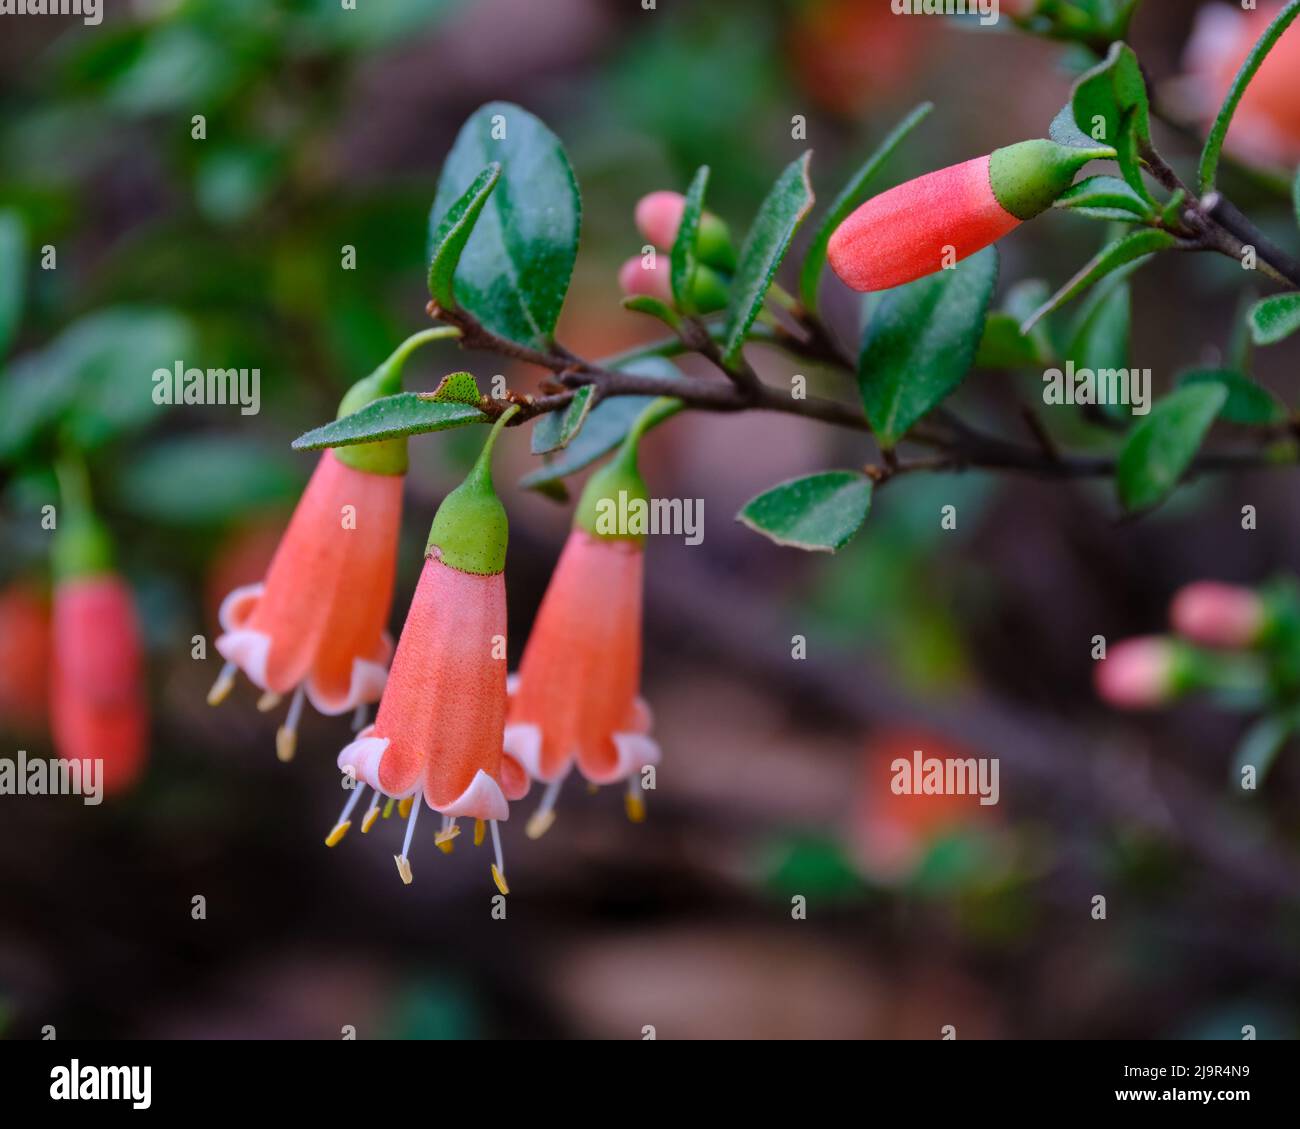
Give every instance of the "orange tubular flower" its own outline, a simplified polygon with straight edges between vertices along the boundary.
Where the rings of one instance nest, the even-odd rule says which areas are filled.
[[[590,783],[600,785],[628,780],[627,813],[634,822],[645,818],[639,771],[659,761],[660,749],[649,735],[652,715],[639,693],[641,653],[641,612],[643,577],[643,535],[614,527],[607,519],[612,514],[629,512],[627,503],[648,497],[636,464],[638,440],[647,428],[681,406],[675,401],[656,401],[638,421],[613,461],[591,478],[583,494],[571,532],[533,626],[512,691],[505,746],[533,778],[547,785],[541,804],[526,827],[530,839],[542,836],[555,820],[554,805],[563,781],[574,764]]]
[[[52,658],[50,674],[51,728],[55,750],[62,759],[99,762],[104,795],[118,794],[132,787],[143,769],[147,751],[148,719],[143,680],[143,657],[139,626],[130,589],[112,570],[110,544],[107,532],[90,511],[84,472],[60,466],[63,511],[53,553],[55,580],[52,627]]]
[[[227,697],[239,669],[263,692],[258,709],[273,710],[284,694],[293,693],[286,721],[277,734],[277,756],[287,762],[293,758],[304,697],[323,715],[362,712],[382,694],[393,643],[385,630],[391,605],[407,455],[405,438],[328,450],[322,456],[273,559],[265,581],[233,590],[222,603],[217,651],[227,661],[209,695],[209,704],[217,705]],[[340,405],[340,418],[379,398],[400,391],[400,370],[409,354],[419,343],[448,334],[440,328],[410,337],[375,373],[354,385]]]
[[[828,260],[836,275],[857,291],[878,291],[907,283],[967,257],[1008,234],[1022,222],[1042,212],[1070,185],[1077,171],[1090,160],[1114,155],[1114,150],[1073,148],[1045,140],[1030,140],[998,150],[994,153],[921,176],[880,194],[861,205],[834,231],[828,245]]]
[[[511,408],[499,418],[470,477],[444,500],[432,525],[424,568],[401,635],[376,720],[337,756],[340,770],[357,782],[326,844],[335,846],[350,828],[350,817],[366,784],[375,791],[361,828],[365,833],[374,822],[381,795],[417,802],[410,804],[405,844],[395,860],[403,883],[412,882],[409,851],[420,807],[418,797],[444,818],[435,842],[449,851],[459,817],[476,820],[475,843],[481,843],[485,822],[491,826],[496,854],[493,876],[502,894],[507,892],[497,823],[508,818],[508,799],[522,798],[530,784],[522,768],[502,752],[506,702],[506,597],[503,574],[507,529],[506,515],[492,488],[490,458],[500,427],[518,408]]]

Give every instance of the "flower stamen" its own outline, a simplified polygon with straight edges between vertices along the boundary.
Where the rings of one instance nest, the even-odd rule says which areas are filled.
[[[370,804],[363,818],[361,828],[362,835],[369,832],[379,814],[379,801],[382,794],[375,790]]]
[[[625,808],[628,820],[633,823],[643,823],[646,817],[646,805],[638,775],[634,774],[628,778],[628,784],[625,799]]]
[[[401,855],[395,856],[395,861],[400,876],[404,884],[410,885],[414,879],[409,861],[409,853],[421,804],[411,802],[411,797],[401,802],[410,805],[410,813]]]
[[[256,707],[259,712],[265,713],[275,709],[279,704],[281,700],[281,695],[268,690],[260,696]]]
[[[482,845],[486,831],[485,821],[482,819],[476,819],[475,821],[473,838],[474,846],[478,847]]]
[[[226,662],[222,668],[207,696],[208,705],[214,707],[219,705],[226,700],[234,686],[237,669],[235,662]]]
[[[283,763],[288,763],[295,757],[297,742],[297,731],[303,709],[305,694],[305,685],[301,684],[295,689],[284,723],[277,732],[276,745],[277,758]]]
[[[345,836],[351,825],[350,816],[365,787],[364,783],[355,780],[351,789],[352,793],[345,805],[335,826],[325,840],[326,846],[331,848],[338,844]]]
[[[495,861],[491,869],[493,879],[499,891],[504,895],[508,895],[509,889],[504,874],[504,866],[498,824],[497,820],[491,820],[490,823],[495,857]]]
[[[455,817],[444,816],[442,827],[435,837],[435,843],[446,855],[453,852],[455,838],[461,834]]]
[[[562,777],[548,784],[538,808],[529,819],[526,825],[526,834],[529,839],[536,840],[543,836],[550,828],[556,820],[555,806],[562,783]]]

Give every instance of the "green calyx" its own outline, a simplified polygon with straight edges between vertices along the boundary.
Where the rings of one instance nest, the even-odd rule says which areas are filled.
[[[479,575],[496,575],[504,570],[508,536],[508,517],[493,487],[491,463],[496,442],[506,422],[520,410],[518,405],[510,405],[495,422],[478,458],[466,479],[444,499],[435,516],[426,546],[426,557],[435,556],[444,564],[459,571]]]
[[[730,298],[730,290],[729,279],[702,262],[698,262],[690,282],[690,299],[696,312],[703,314],[713,313],[726,308]]]
[[[1034,139],[995,150],[989,158],[990,185],[997,201],[1007,212],[1021,220],[1028,220],[1049,208],[1058,197],[1070,187],[1078,171],[1091,160],[1113,158],[1116,154],[1114,149],[1106,147],[1082,148],[1063,145],[1046,139]]]
[[[336,418],[343,418],[356,412],[376,400],[399,393],[402,389],[402,370],[407,359],[415,349],[430,341],[459,336],[459,330],[453,327],[438,327],[409,336],[373,373],[353,384],[341,400]],[[333,448],[334,457],[351,468],[368,473],[383,475],[404,475],[408,466],[407,438],[399,438]]]
[[[635,508],[640,509],[649,501],[648,489],[638,469],[639,442],[646,432],[681,409],[682,402],[665,396],[652,401],[636,420],[611,461],[592,475],[583,491],[575,514],[574,525],[597,537],[644,543],[645,532],[631,530],[627,520]]]
[[[56,466],[61,498],[54,541],[51,550],[51,565],[56,582],[63,582],[111,572],[113,567],[113,545],[107,528],[95,515],[91,507],[88,476],[84,466],[78,461],[64,457]]]

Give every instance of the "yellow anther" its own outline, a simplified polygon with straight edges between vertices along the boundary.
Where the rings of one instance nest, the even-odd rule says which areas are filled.
[[[454,849],[454,841],[450,839],[443,841],[435,839],[435,843],[439,850],[446,854],[450,855]]]
[[[337,824],[332,830],[325,840],[325,845],[332,848],[342,841],[351,826],[351,821],[344,821]]]
[[[265,691],[259,698],[257,705],[258,712],[268,712],[276,708],[282,699],[279,694],[269,691]]]
[[[628,791],[625,795],[625,808],[628,820],[634,823],[644,822],[646,815],[646,805],[644,799],[641,795]]]
[[[505,895],[509,895],[509,889],[504,876],[494,863],[491,867],[492,878],[501,894]]]
[[[366,813],[363,819],[361,830],[363,834],[368,833],[378,817],[380,813],[378,807],[372,807]]]
[[[399,816],[403,819],[408,819],[413,802],[413,797],[407,797],[399,801],[398,806],[398,810]]]
[[[409,862],[405,856],[398,855],[394,857],[400,877],[403,883],[408,885],[412,883],[413,879],[412,871]]]
[[[474,846],[478,847],[483,843],[486,831],[486,825],[484,820],[480,819],[475,820],[473,840]]]
[[[435,843],[445,854],[451,854],[454,847],[454,840],[460,835],[460,830],[459,826],[453,825],[443,831],[440,831],[435,837]]]
[[[387,819],[391,816],[395,803],[395,799],[389,798],[386,802],[382,814],[382,818]]]
[[[536,812],[531,816],[526,825],[526,834],[529,839],[536,840],[543,836],[555,822],[556,816],[554,809]]]
[[[276,741],[276,753],[279,760],[283,763],[289,763],[295,757],[297,742],[297,731],[282,726],[277,732]]]
[[[214,707],[219,705],[226,700],[233,688],[235,681],[235,675],[233,671],[228,672],[223,670],[209,691],[207,698],[208,705]]]

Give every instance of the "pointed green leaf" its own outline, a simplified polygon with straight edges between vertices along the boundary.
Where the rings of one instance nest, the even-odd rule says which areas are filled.
[[[501,172],[460,255],[453,282],[457,304],[477,317],[487,328],[515,342],[539,349],[549,347],[574,267],[579,236],[581,205],[574,175],[558,138],[534,116],[512,103],[494,102],[481,107],[464,124],[444,165],[428,223],[431,236],[440,230],[444,220],[490,163],[499,163]]]
[[[1121,213],[1122,218],[1145,218],[1153,213],[1149,203],[1120,178],[1099,175],[1089,177],[1073,185],[1055,201],[1053,207],[1065,210],[1105,210]]]
[[[6,355],[17,334],[22,312],[27,270],[25,229],[19,214],[11,210],[0,211],[0,359]]]
[[[299,450],[315,450],[395,438],[444,430],[470,423],[486,421],[487,417],[476,407],[455,401],[438,401],[430,397],[408,391],[376,400],[357,412],[307,432],[293,441],[292,448]]]
[[[785,169],[763,202],[741,250],[728,309],[722,357],[724,365],[731,368],[739,361],[748,331],[757,317],[780,265],[800,224],[811,209],[814,199],[808,173],[811,152],[806,152]]]
[[[453,277],[462,253],[482,210],[499,179],[501,166],[495,162],[482,171],[442,217],[430,238],[431,252],[428,274],[429,294],[441,307],[450,309],[455,307]]]
[[[873,489],[872,480],[858,471],[835,471],[809,475],[782,483],[750,500],[737,515],[736,519],[780,545],[814,551],[835,552],[848,543],[862,526],[870,507]]]
[[[1213,370],[1192,370],[1182,374],[1178,382],[1180,387],[1201,384],[1220,384],[1227,390],[1227,397],[1219,415],[1225,421],[1245,425],[1263,425],[1281,422],[1288,416],[1285,407],[1270,391],[1241,372],[1229,369]]]
[[[799,289],[803,308],[815,317],[818,313],[820,284],[826,260],[829,241],[834,231],[865,198],[867,187],[900,144],[933,110],[933,103],[925,102],[913,109],[890,133],[858,170],[831,204],[810,243],[800,272]]]
[[[1231,777],[1234,784],[1240,784],[1243,769],[1250,767],[1254,769],[1256,785],[1261,784],[1279,753],[1296,729],[1297,719],[1293,712],[1284,712],[1264,716],[1256,721],[1247,731],[1240,741],[1234,753]]]
[[[440,402],[453,402],[477,406],[482,398],[474,376],[465,370],[446,375],[439,384],[436,390],[427,398]]]
[[[520,479],[519,486],[550,493],[561,479],[584,468],[616,447],[623,439],[638,416],[657,397],[649,396],[615,396],[601,401],[590,410],[581,429],[561,452],[553,457],[543,466]],[[644,357],[616,366],[620,371],[665,379],[680,379],[682,373],[672,364],[661,357]]]
[[[533,454],[544,454],[566,447],[582,427],[594,403],[595,386],[588,384],[577,389],[565,410],[549,413],[538,418],[534,425],[531,438],[531,449]]]
[[[892,447],[916,421],[957,388],[974,362],[998,272],[997,248],[989,247],[948,269],[882,293],[864,333],[858,364],[858,382],[867,417],[881,446]]]
[[[1173,491],[1195,456],[1207,432],[1226,401],[1228,392],[1220,383],[1183,387],[1158,402],[1147,416],[1130,431],[1118,460],[1117,482],[1121,503],[1129,512],[1145,510],[1157,505]]]
[[[692,281],[697,267],[696,248],[704,198],[709,178],[709,166],[701,166],[696,173],[686,195],[681,221],[670,253],[670,277],[671,289],[677,308],[688,314],[696,311],[692,295]]]
[[[650,295],[632,295],[624,297],[621,301],[623,307],[631,311],[645,314],[657,318],[675,331],[679,330],[682,325],[682,319],[674,309],[659,299]]]
[[[1048,359],[1041,355],[1035,340],[1020,333],[1018,320],[1005,312],[992,312],[987,317],[974,364],[978,368],[999,369],[1035,368],[1041,366]]]
[[[1269,53],[1283,34],[1300,13],[1300,0],[1291,0],[1278,13],[1247,56],[1235,77],[1209,133],[1202,154],[1199,169],[1199,189],[1202,197],[1214,189],[1220,156],[1233,116],[1245,92]]]
[[[1149,106],[1145,83],[1137,57],[1127,43],[1114,42],[1104,60],[1081,76],[1074,85],[1071,99],[1074,121],[1079,131],[1094,141],[1114,147],[1118,153],[1117,159],[1126,182],[1140,197],[1150,200],[1150,194],[1143,181],[1138,156],[1141,145],[1149,141]]]
[[[1300,329],[1300,291],[1273,296],[1260,301],[1251,308],[1248,315],[1252,339],[1259,345],[1270,345],[1282,341]]]
[[[1061,306],[1107,275],[1131,263],[1135,263],[1151,254],[1175,246],[1177,239],[1165,231],[1145,228],[1127,233],[1105,247],[1023,323],[1021,332],[1027,332],[1043,317]]]

